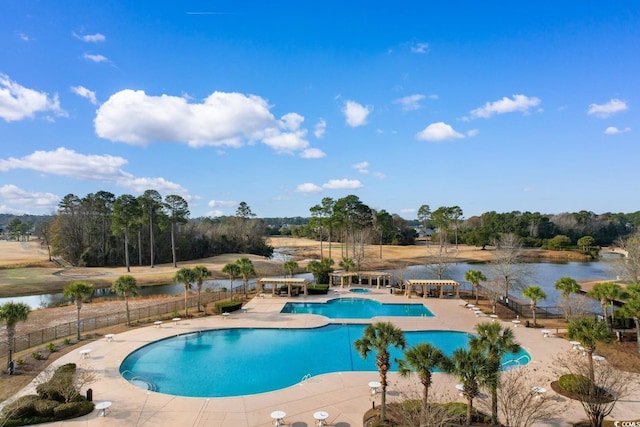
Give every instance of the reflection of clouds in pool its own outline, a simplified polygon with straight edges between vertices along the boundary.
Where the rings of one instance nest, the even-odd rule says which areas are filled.
[[[158,392],[177,395],[197,397],[217,397],[245,395],[273,391],[299,383],[305,375],[313,376],[329,372],[376,371],[374,354],[363,360],[354,349],[353,342],[362,336],[365,325],[348,324],[340,325],[332,324],[320,328],[302,329],[247,328],[206,331],[187,340],[179,337],[170,338],[152,343],[130,354],[120,366],[120,372],[127,381],[135,378],[154,386]],[[467,346],[469,335],[463,332],[441,331],[413,331],[404,333],[408,346],[427,341],[437,346],[450,356],[456,348]],[[504,361],[520,358],[523,364],[529,361],[528,354],[524,350],[519,355],[506,357]],[[394,349],[391,353],[391,360],[402,357],[402,352]],[[394,362],[392,370],[397,369]]]

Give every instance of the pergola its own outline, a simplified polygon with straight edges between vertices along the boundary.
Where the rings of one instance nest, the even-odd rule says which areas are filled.
[[[411,291],[416,287],[420,287],[422,291],[424,299],[428,296],[428,291],[432,288],[437,291],[439,290],[439,297],[442,298],[444,297],[444,289],[450,287],[452,293],[455,289],[456,297],[460,297],[459,291],[460,283],[453,280],[435,280],[427,279],[425,280],[405,280],[405,295],[410,295]]]
[[[275,295],[275,289],[281,285],[288,285],[288,296],[291,297],[292,285],[298,285],[303,287],[304,295],[308,295],[307,287],[308,283],[307,279],[301,278],[263,278],[257,281],[258,285],[258,295],[264,291],[264,285],[272,285],[272,295]]]
[[[335,281],[334,278],[340,278],[340,286],[343,288],[345,284],[345,278],[349,278],[348,285],[353,284],[353,278],[356,277],[358,278],[357,282],[361,282],[361,278],[367,278],[369,286],[372,286],[372,279],[376,278],[377,288],[379,289],[383,280],[386,282],[393,275],[389,273],[378,271],[361,271],[357,272],[337,272],[329,273],[329,281],[330,285],[333,285]]]

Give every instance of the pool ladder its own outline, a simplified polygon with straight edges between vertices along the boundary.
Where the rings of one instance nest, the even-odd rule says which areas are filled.
[[[523,355],[516,359],[511,359],[501,364],[501,368],[513,369],[513,368],[517,369],[521,367],[521,360],[526,358],[527,362],[531,361],[531,357],[527,355]]]
[[[310,379],[313,376],[309,373],[308,373],[304,375],[301,380],[301,383],[303,383]]]

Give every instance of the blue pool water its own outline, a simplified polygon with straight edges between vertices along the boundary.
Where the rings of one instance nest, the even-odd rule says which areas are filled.
[[[309,314],[316,314],[325,316],[333,319],[337,318],[346,319],[367,319],[378,316],[421,316],[434,317],[433,313],[422,304],[384,304],[374,300],[359,298],[340,298],[330,300],[325,303],[300,303],[290,302],[286,303],[280,313]]]
[[[361,288],[353,288],[349,290],[349,292],[356,293],[369,293],[370,291],[369,289]]]
[[[320,328],[306,329],[261,329],[257,328],[214,330],[174,337],[152,343],[130,354],[120,366],[120,373],[126,379],[136,384],[167,394],[196,397],[220,397],[246,395],[271,391],[294,385],[307,375],[313,376],[331,372],[360,371],[377,371],[374,353],[363,359],[354,349],[353,342],[362,337],[366,325],[345,324],[341,325],[332,324]],[[412,346],[420,342],[429,342],[437,346],[450,356],[456,348],[466,347],[469,337],[468,333],[445,331],[404,332],[407,345]],[[521,365],[529,362],[529,355],[523,350],[518,354],[505,357],[505,362],[518,360]],[[402,357],[402,351],[392,349],[391,360]],[[397,369],[396,363],[392,363],[391,371]]]

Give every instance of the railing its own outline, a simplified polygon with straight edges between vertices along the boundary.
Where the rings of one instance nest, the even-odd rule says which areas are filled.
[[[77,332],[77,321],[72,321],[14,337],[14,352],[18,352],[61,339],[75,336]],[[172,313],[184,310],[185,304],[183,299],[170,301],[141,308],[130,309],[130,319],[132,323],[160,317]],[[116,325],[128,323],[126,311],[122,311],[99,316],[80,319],[80,332],[85,333]],[[231,293],[225,291],[201,292],[201,305],[216,302],[228,298]],[[0,343],[0,360],[6,360],[8,356],[8,341],[3,339]],[[187,300],[187,306],[191,308],[197,306],[197,296],[190,296]],[[242,288],[233,288],[233,293],[242,293]]]

